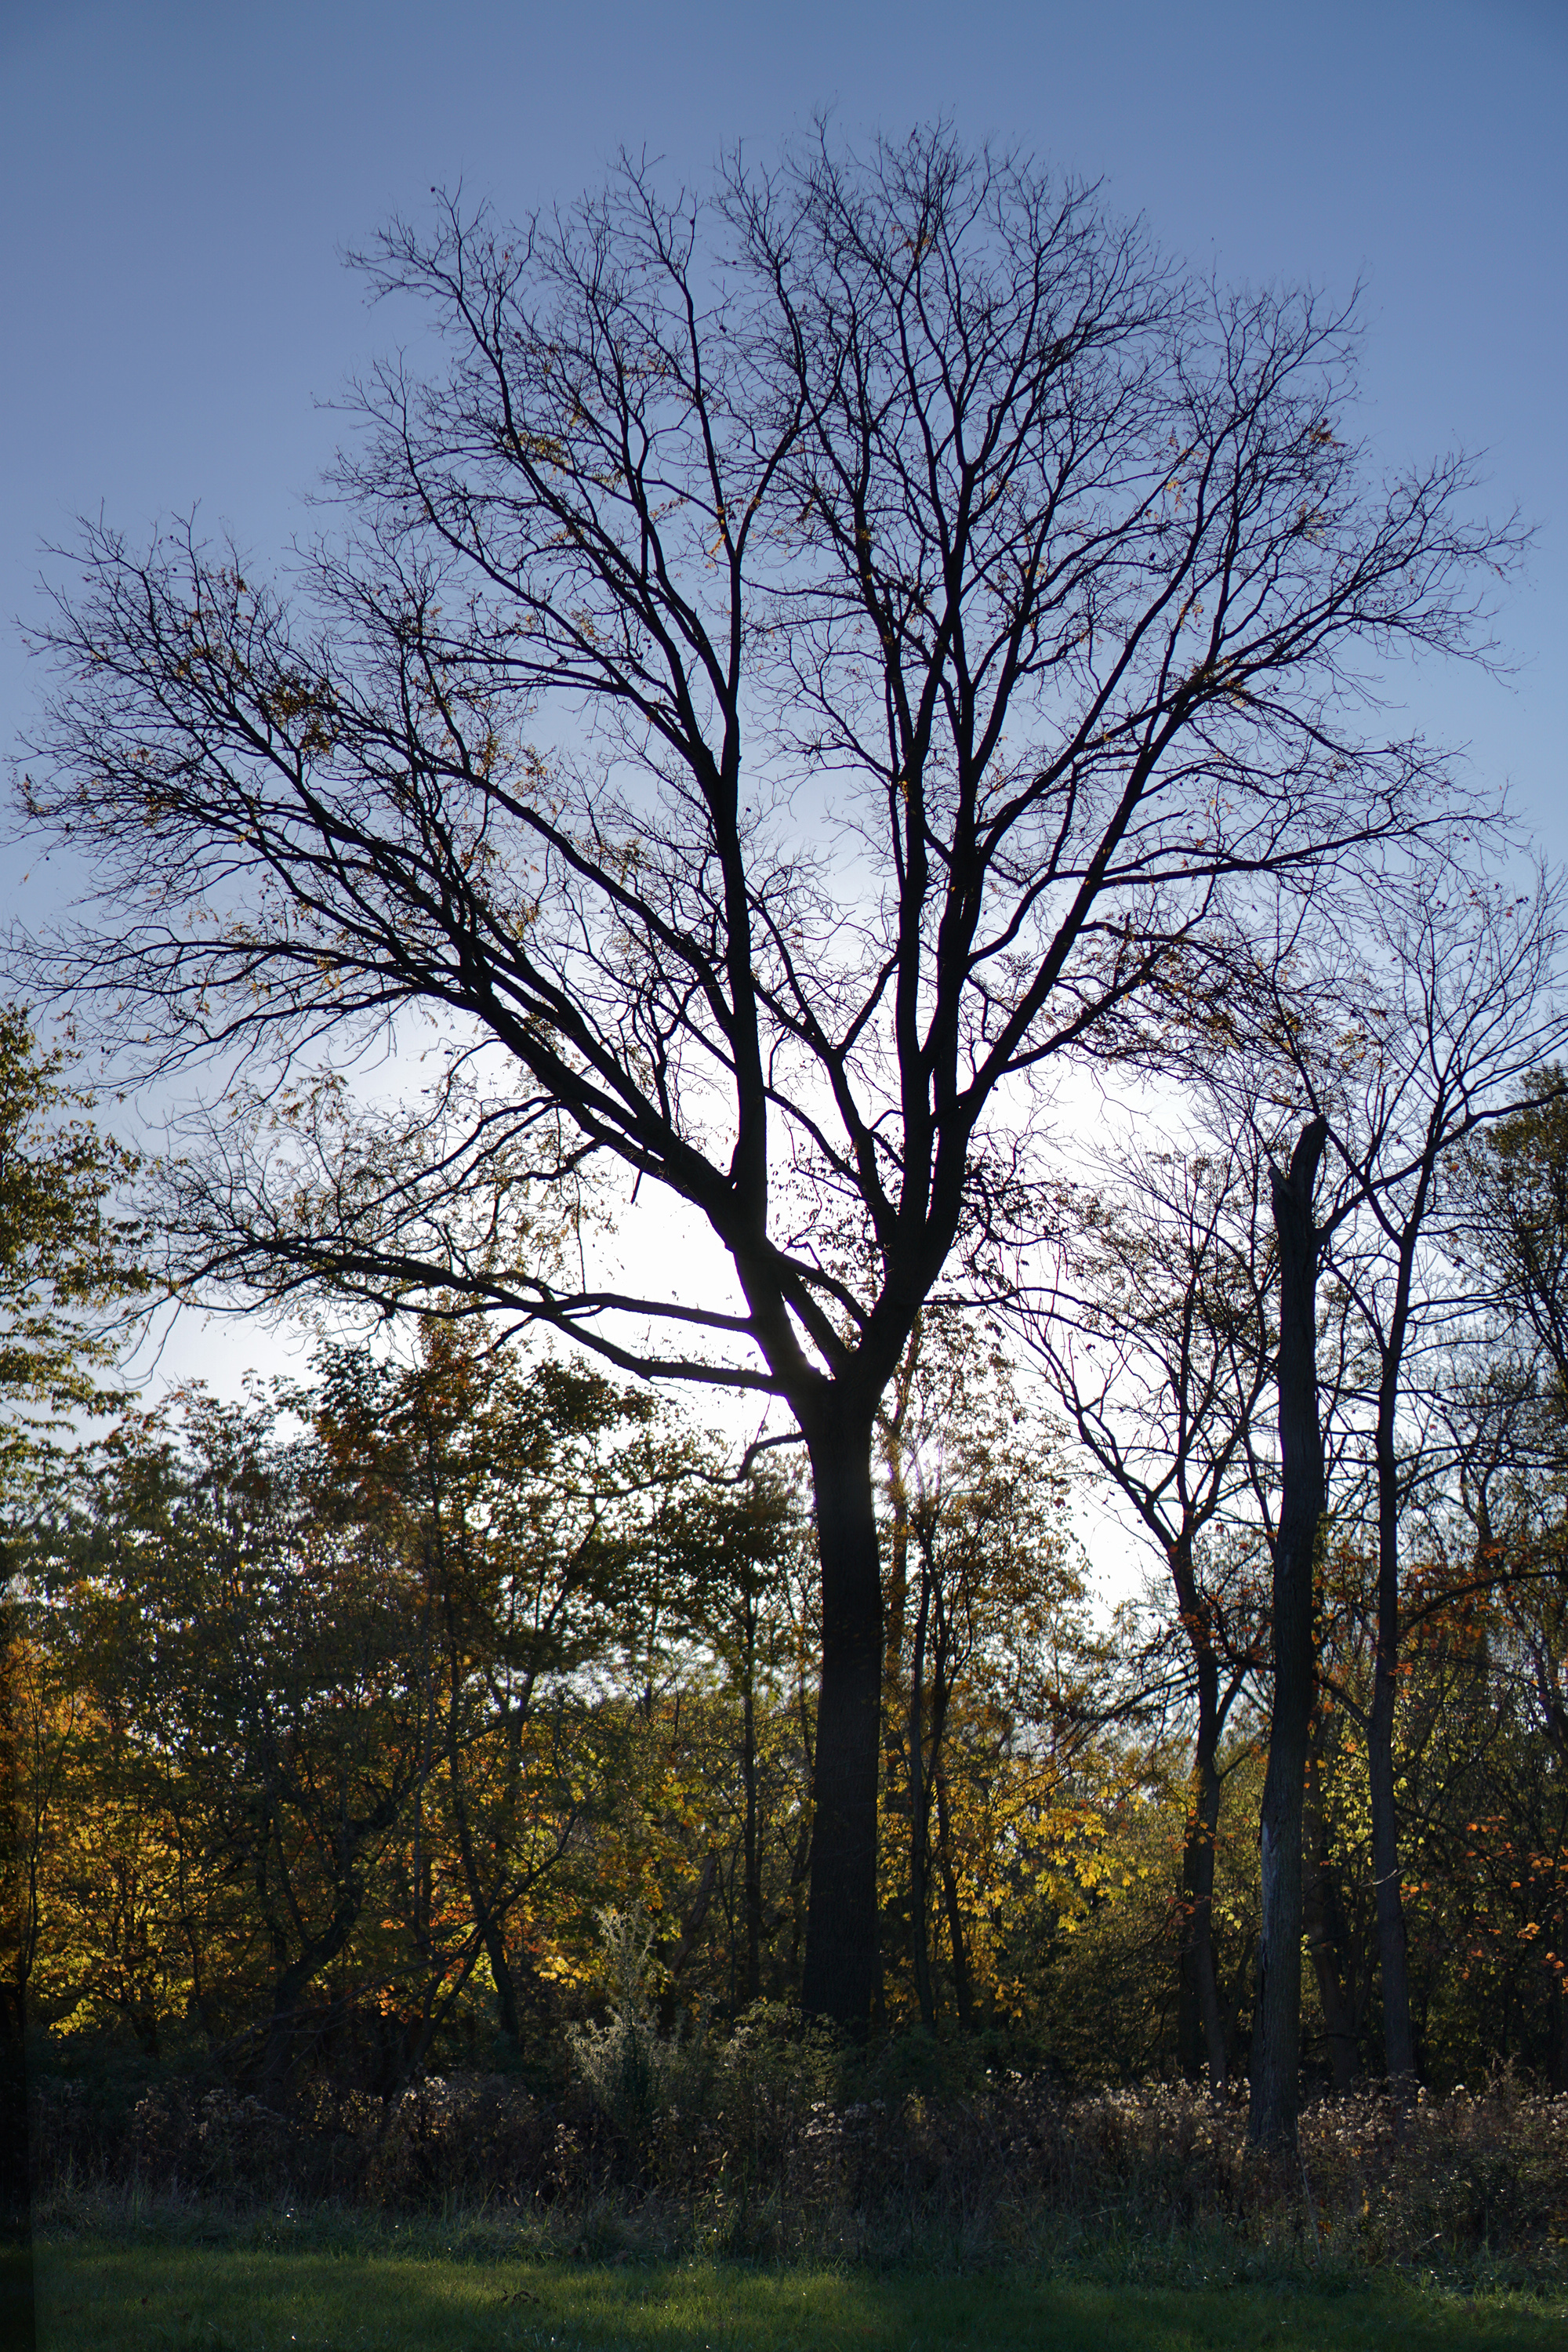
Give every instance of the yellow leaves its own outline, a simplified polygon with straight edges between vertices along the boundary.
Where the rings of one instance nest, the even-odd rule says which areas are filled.
[[[531,464],[559,472],[569,470],[569,454],[566,445],[559,437],[521,431],[515,437],[514,445],[520,456]]]

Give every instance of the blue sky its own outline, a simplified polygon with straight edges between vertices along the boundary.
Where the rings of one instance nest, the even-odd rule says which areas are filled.
[[[195,499],[258,555],[281,545],[302,520],[298,500],[332,446],[335,421],[319,406],[387,337],[338,257],[395,206],[418,212],[432,183],[457,181],[514,212],[591,183],[622,143],[648,149],[693,178],[736,136],[766,149],[827,104],[850,135],[948,112],[963,136],[1013,141],[1106,184],[1118,209],[1143,212],[1165,246],[1232,279],[1310,278],[1337,296],[1365,281],[1367,430],[1392,461],[1458,442],[1488,452],[1493,505],[1521,507],[1541,532],[1527,576],[1500,615],[1515,678],[1499,688],[1469,673],[1421,682],[1418,717],[1513,785],[1558,856],[1568,852],[1560,747],[1568,734],[1568,439],[1563,422],[1568,375],[1568,7],[1560,0],[1316,0],[1312,6],[1213,0],[888,5],[879,0],[795,5],[533,5],[531,0],[233,5],[0,0],[0,163],[6,223],[0,397],[0,618],[27,613],[40,544],[99,505],[133,529]],[[8,626],[0,651],[0,750],[24,728],[34,688]]]
[[[34,610],[39,545],[99,507],[134,532],[192,501],[263,557],[306,522],[299,499],[332,447],[335,420],[319,405],[389,337],[339,258],[395,207],[417,214],[438,181],[517,213],[595,181],[621,144],[664,156],[672,173],[697,179],[737,136],[764,151],[827,106],[850,137],[946,113],[964,138],[1021,143],[1067,169],[1104,179],[1114,208],[1143,213],[1164,247],[1231,280],[1311,280],[1337,297],[1365,284],[1365,431],[1391,464],[1458,443],[1488,452],[1489,504],[1521,509],[1540,529],[1532,561],[1499,616],[1514,677],[1501,686],[1470,670],[1417,681],[1414,714],[1432,733],[1468,744],[1482,776],[1508,779],[1553,857],[1568,856],[1568,8],[1563,0],[1315,0],[1311,6],[1229,0],[1082,0],[1081,5],[808,0],[793,7],[489,0],[333,5],[0,0],[0,170],[5,216],[0,421],[0,757],[25,730],[36,688],[8,621]],[[22,859],[0,883],[0,918],[22,905]]]

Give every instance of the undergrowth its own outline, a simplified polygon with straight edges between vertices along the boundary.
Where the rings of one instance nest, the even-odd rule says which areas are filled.
[[[427,2080],[389,2103],[317,2082],[273,2106],[224,2087],[175,2080],[142,2089],[116,2143],[67,2078],[42,2084],[37,2105],[37,2227],[47,2233],[359,2249],[393,2244],[476,2257],[668,2261],[679,2258],[962,2271],[1019,2264],[1126,2283],[1203,2285],[1309,2276],[1321,2288],[1384,2266],[1476,2287],[1568,2282],[1568,2104],[1500,2074],[1482,2088],[1400,2105],[1375,2091],[1306,2108],[1298,2156],[1265,2158],[1247,2148],[1242,2101],[1216,2106],[1194,2087],[1158,2084],[1068,2096],[1045,2078],[985,2067],[984,2049],[942,2053],[914,2039],[855,2052],[780,2011],[759,2011],[726,2041],[687,2044],[679,2064],[635,2071],[607,2042],[555,2091],[482,2073]]]

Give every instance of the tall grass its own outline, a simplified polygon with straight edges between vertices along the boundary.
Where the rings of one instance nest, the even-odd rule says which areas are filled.
[[[1509,2076],[1401,2109],[1377,2092],[1308,2106],[1298,2157],[1261,2158],[1246,2147],[1244,2105],[1214,2105],[1194,2088],[1156,2084],[1080,2095],[910,2042],[857,2053],[767,2016],[659,2077],[671,2095],[628,2097],[622,2074],[605,2065],[549,2095],[499,2075],[429,2080],[391,2105],[317,2084],[276,2109],[223,2088],[174,2082],[142,2091],[117,2144],[67,2084],[46,2088],[38,2105],[37,2223],[47,2231],[174,2231],[339,2235],[357,2243],[414,2234],[542,2256],[717,2257],[783,2263],[955,2268],[1066,2262],[1121,2278],[1201,2282],[1283,2269],[1322,2276],[1381,2264],[1471,2279],[1568,2281],[1568,2099],[1532,2092]]]

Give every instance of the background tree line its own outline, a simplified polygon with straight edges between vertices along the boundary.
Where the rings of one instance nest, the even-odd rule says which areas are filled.
[[[192,2048],[277,2095],[312,2058],[367,2066],[378,2089],[399,2087],[445,2049],[535,2057],[559,2021],[601,1996],[601,1911],[646,1909],[666,2009],[798,1999],[804,1934],[819,1581],[801,1496],[777,1474],[721,1478],[716,1448],[598,1375],[486,1351],[468,1331],[429,1323],[412,1368],[335,1351],[316,1387],[223,1408],[197,1392],[124,1415],[76,1461],[23,1536],[11,1691],[24,1751],[26,1927],[13,1963],[35,2022],[64,2036],[111,2029],[153,2058]],[[965,1481],[920,1490],[889,1549],[912,1631],[888,1665],[905,1704],[888,1754],[889,1960],[932,2023],[936,1910],[963,2021],[996,2012],[999,1905],[1047,1864],[1058,1815],[1083,1813],[1075,1752],[1049,1737],[1097,1655],[1060,1514],[1059,1473],[1029,1457],[1010,1420],[1005,1438],[966,1440]]]
[[[807,1504],[775,1454],[739,1475],[718,1441],[598,1372],[487,1344],[481,1328],[429,1318],[412,1360],[331,1349],[310,1383],[222,1407],[198,1391],[111,1411],[96,1439],[52,1454],[47,1481],[11,1487],[9,1712],[16,1810],[8,1994],[68,2068],[118,2049],[147,2068],[196,2069],[278,2100],[321,2074],[391,2095],[433,2067],[558,2064],[562,2028],[613,1992],[605,1912],[648,1921],[647,1974],[664,2025],[800,1998],[809,1853],[820,1573]],[[1071,1202],[1054,1332],[1055,1415],[1003,1326],[928,1314],[912,1333],[879,1421],[879,1534],[887,1621],[879,1853],[879,2011],[890,2024],[974,2032],[1075,2083],[1179,2070],[1220,2084],[1251,2059],[1259,1913],[1257,1826],[1268,1739],[1269,1626],[1271,1269],[1255,1160],[1156,1157]],[[1400,1642],[1393,1751],[1414,2064],[1438,2084],[1510,2061],[1563,2087],[1568,1816],[1563,1496],[1566,1113],[1550,1068],[1527,1105],[1455,1153],[1428,1341],[1401,1408]],[[1304,2065],[1327,2088],[1387,2071],[1371,1765],[1380,1602],[1377,1374],[1350,1279],[1321,1286],[1331,1508],[1319,1552],[1303,1841]],[[1088,1453],[1155,1537],[1149,1588],[1109,1625],[1095,1614],[1069,1507]]]

